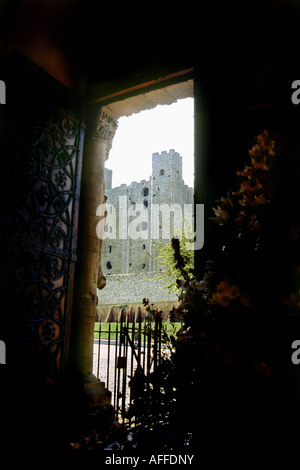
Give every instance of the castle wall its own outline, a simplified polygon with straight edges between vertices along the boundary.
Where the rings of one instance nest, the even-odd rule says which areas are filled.
[[[158,275],[158,273],[134,273],[130,274],[124,274],[108,275],[106,278],[106,287],[100,291],[98,291],[98,305],[112,304],[113,305],[123,305],[131,303],[142,303],[143,298],[148,298],[151,304],[152,303],[171,301],[177,301],[178,299],[176,293],[169,294],[168,290],[164,288],[165,284],[165,280],[161,279],[155,279]]]
[[[184,204],[193,204],[193,189],[184,184],[182,177],[182,158],[173,148],[169,152],[153,153],[152,158],[152,174],[149,179],[138,182],[134,181],[129,185],[123,184],[119,187],[111,188],[112,171],[107,169],[105,177],[105,192],[107,199],[106,237],[103,242],[102,255],[102,269],[105,276],[118,274],[147,273],[157,271],[154,251],[152,230],[154,226],[152,211],[155,205],[166,204],[170,206],[177,205],[176,212],[179,218],[183,212]],[[157,230],[156,235],[161,241],[164,236],[169,241],[173,235],[173,225],[177,226],[176,218],[171,211],[170,220],[161,213],[157,219]],[[167,235],[162,227],[167,227]]]

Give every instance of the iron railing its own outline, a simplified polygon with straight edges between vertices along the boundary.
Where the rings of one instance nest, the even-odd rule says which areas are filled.
[[[98,331],[95,332],[94,349],[94,374],[105,383],[107,389],[111,391],[112,397],[112,404],[115,410],[116,420],[120,422],[131,421],[126,415],[126,410],[130,404],[132,399],[129,383],[131,377],[133,377],[137,368],[147,376],[154,371],[161,361],[162,355],[164,348],[164,342],[162,338],[162,322],[159,315],[155,315],[155,318],[134,318],[130,321],[122,312],[119,318],[116,322],[106,322],[100,321]]]

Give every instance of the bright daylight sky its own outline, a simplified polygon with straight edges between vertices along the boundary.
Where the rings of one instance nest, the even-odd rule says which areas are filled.
[[[113,141],[106,167],[113,170],[112,186],[116,187],[123,183],[129,184],[133,181],[149,180],[152,170],[152,153],[172,149],[176,151],[182,156],[183,166],[183,178],[186,184],[193,187],[194,161],[194,102],[193,98],[185,98],[171,105],[160,105],[151,110],[146,110],[128,117],[121,117]]]

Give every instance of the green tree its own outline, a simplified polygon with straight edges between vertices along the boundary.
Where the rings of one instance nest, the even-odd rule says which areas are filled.
[[[160,241],[153,241],[155,255],[153,257],[157,263],[157,265],[160,270],[160,274],[153,279],[164,279],[166,282],[165,288],[171,293],[172,292],[181,293],[180,281],[184,280],[182,273],[177,266],[177,262],[174,258],[174,252],[171,241],[166,242]],[[194,251],[188,249],[188,246],[191,242],[192,237],[188,236],[190,231],[185,230],[180,239],[180,250],[185,264],[185,268],[188,273],[192,275],[194,272]],[[151,256],[148,251],[147,254]],[[188,235],[185,235],[187,231]]]

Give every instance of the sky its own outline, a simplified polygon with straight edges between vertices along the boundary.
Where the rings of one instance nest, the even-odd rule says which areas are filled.
[[[158,105],[154,109],[142,111],[127,117],[121,117],[113,141],[106,167],[113,170],[112,186],[116,187],[124,183],[128,185],[133,181],[149,180],[152,170],[152,153],[173,149],[182,156],[183,168],[183,178],[186,184],[193,187],[194,161],[194,102],[193,98],[182,99],[171,105]]]

